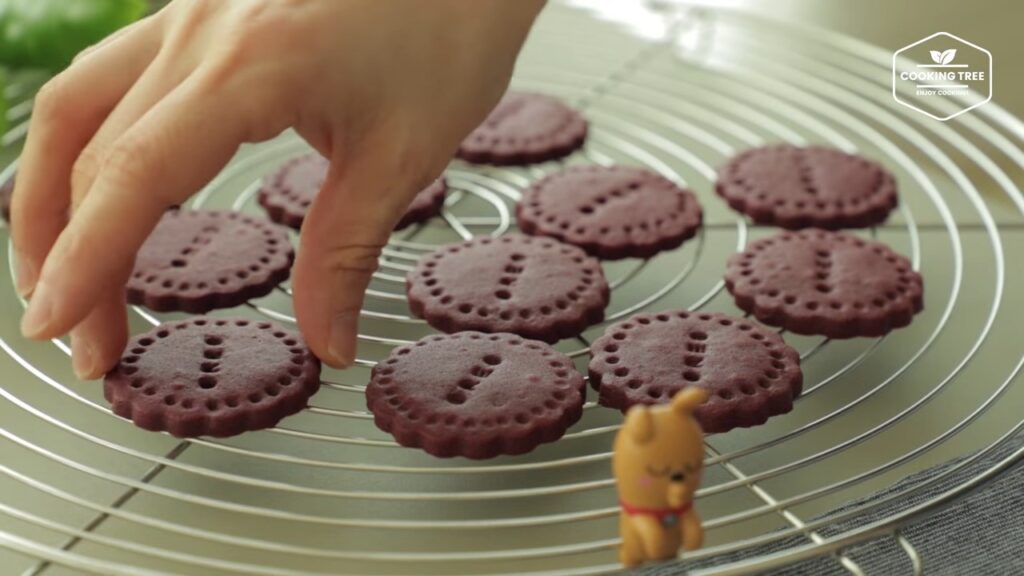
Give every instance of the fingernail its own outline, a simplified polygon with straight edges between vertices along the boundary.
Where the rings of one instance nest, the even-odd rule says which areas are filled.
[[[23,297],[28,297],[32,292],[37,280],[35,269],[27,258],[19,252],[15,252],[15,265],[16,287],[19,294]]]
[[[47,328],[51,320],[53,313],[53,299],[48,289],[45,284],[40,283],[36,285],[29,303],[28,308],[22,319],[21,326],[22,335],[30,339],[39,337]]]
[[[72,336],[72,365],[75,375],[82,380],[88,380],[93,378],[93,373],[95,366],[95,357],[91,344],[86,340]]]
[[[333,360],[341,367],[347,367],[352,365],[355,359],[358,324],[358,313],[343,313],[334,317],[331,327],[328,348],[328,352]]]

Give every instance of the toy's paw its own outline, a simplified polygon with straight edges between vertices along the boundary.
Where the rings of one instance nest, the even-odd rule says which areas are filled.
[[[663,538],[656,539],[648,540],[644,541],[644,552],[647,559],[652,560],[665,560],[677,557],[677,549],[675,545],[667,539]]]
[[[633,568],[643,564],[643,559],[639,556],[630,552],[624,547],[620,547],[619,554],[619,562],[626,568]]]

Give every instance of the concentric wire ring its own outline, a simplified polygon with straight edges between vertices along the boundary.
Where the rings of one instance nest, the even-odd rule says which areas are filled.
[[[768,231],[751,227],[723,208],[711,192],[715,166],[740,149],[772,141],[819,142],[880,157],[900,174],[904,203],[891,225],[870,232],[906,251],[927,281],[929,307],[912,328],[883,339],[846,343],[786,336],[799,348],[810,379],[794,413],[757,430],[708,438],[708,478],[697,502],[709,530],[710,546],[689,557],[703,560],[818,530],[838,520],[861,516],[963,469],[1018,431],[1021,422],[1003,423],[995,438],[972,433],[1017,388],[1022,358],[1010,358],[960,412],[952,412],[929,435],[900,443],[892,436],[962,392],[995,333],[1006,333],[998,315],[1021,280],[1007,273],[1004,231],[1024,214],[1020,192],[997,161],[1024,169],[1024,127],[993,104],[955,124],[939,124],[890,107],[879,52],[861,44],[736,14],[714,14],[715,40],[695,62],[690,51],[675,56],[675,38],[653,44],[630,39],[576,11],[559,9],[558,16],[588,26],[585,40],[538,35],[537,43],[552,53],[573,53],[584,62],[601,61],[605,43],[618,42],[634,51],[620,68],[579,67],[526,55],[514,85],[560,95],[579,104],[595,128],[586,150],[567,161],[642,164],[697,190],[709,218],[701,235],[678,250],[647,261],[610,264],[607,269],[615,294],[606,324],[636,312],[680,307],[734,310],[720,280],[725,255]],[[75,417],[63,420],[19,385],[0,390],[7,407],[112,459],[139,462],[160,471],[150,478],[108,471],[98,461],[56,450],[28,432],[0,427],[0,435],[26,454],[135,496],[116,506],[83,496],[11,465],[0,466],[1,477],[62,503],[149,533],[174,535],[182,544],[165,548],[123,531],[85,530],[4,501],[0,514],[77,540],[68,551],[2,530],[0,544],[46,560],[106,573],[133,566],[260,574],[478,571],[596,573],[613,570],[616,508],[607,466],[611,434],[618,429],[618,416],[589,402],[585,418],[566,438],[527,457],[480,463],[433,460],[399,447],[375,430],[361,402],[366,369],[394,347],[430,331],[404,307],[404,275],[421,255],[446,241],[513,230],[512,207],[521,189],[557,166],[522,169],[477,168],[457,163],[448,172],[453,191],[441,219],[396,237],[383,256],[364,311],[360,370],[325,374],[325,388],[307,412],[270,431],[238,439],[161,443],[161,451],[110,438],[97,423],[112,418],[104,401],[51,370],[63,353],[40,365],[40,351],[3,332],[0,349],[34,381],[65,401]],[[195,200],[194,205],[251,210],[259,177],[304,148],[292,135],[257,149],[228,169]],[[981,452],[918,488],[817,519],[792,520],[796,508],[812,515],[827,513],[835,499],[870,493],[880,479],[922,467],[928,454],[964,437]],[[728,569],[757,569],[825,552],[892,529],[902,519],[891,515],[886,521],[791,549],[788,557],[746,559]],[[292,324],[288,285],[276,294],[232,313],[259,315]],[[981,184],[1010,199],[1016,220],[998,224]],[[168,503],[216,518],[221,530],[209,529],[185,516],[160,516]],[[964,294],[984,289],[986,295],[977,323],[964,320]],[[584,366],[587,341],[601,332],[601,326],[562,347]],[[91,553],[95,546],[132,555],[113,563]],[[302,543],[290,533],[314,529],[333,536]],[[143,326],[166,318],[136,308],[133,321]],[[970,176],[948,149],[955,147],[982,176]],[[968,252],[991,263],[986,276],[973,269]],[[210,544],[201,553],[181,554],[182,546],[201,541]],[[274,559],[239,560],[238,552],[274,554]],[[857,471],[838,478],[823,472],[830,466]],[[970,328],[969,338],[950,344],[950,334]],[[982,152],[979,141],[997,149],[999,159]],[[119,435],[141,434],[120,423]],[[931,375],[929,365],[940,362],[944,370]],[[772,523],[781,512],[787,524]]]

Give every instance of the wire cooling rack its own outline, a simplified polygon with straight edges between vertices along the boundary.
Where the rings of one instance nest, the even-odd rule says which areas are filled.
[[[869,538],[895,537],[918,572],[922,559],[898,529],[981,485],[1020,458],[1019,450],[925,501],[877,516],[886,504],[904,502],[1006,444],[1022,428],[1022,349],[1016,324],[1024,307],[1024,201],[1017,186],[1024,168],[1024,124],[992,103],[945,124],[895,105],[889,91],[889,53],[850,39],[745,14],[654,4],[634,11],[630,25],[605,21],[597,11],[550,5],[523,53],[513,86],[558,95],[582,110],[593,126],[588,146],[565,162],[642,164],[694,189],[705,207],[706,224],[695,240],[650,260],[607,263],[613,295],[606,322],[559,346],[585,370],[587,344],[608,324],[635,312],[684,307],[738,313],[720,281],[728,255],[773,230],[748,225],[713,195],[714,168],[739,150],[769,142],[824,143],[877,158],[894,171],[900,181],[902,206],[886,225],[864,232],[907,254],[926,279],[926,309],[910,327],[883,338],[842,341],[784,335],[802,353],[807,385],[793,412],[760,427],[707,438],[707,475],[697,503],[708,531],[707,547],[685,557],[702,562],[697,573],[742,574],[828,553],[853,574],[863,570],[844,550]],[[396,235],[385,251],[363,310],[358,366],[345,372],[325,370],[323,388],[306,411],[269,430],[235,438],[182,440],[138,430],[110,413],[97,383],[76,383],[69,370],[65,342],[29,343],[16,333],[23,304],[8,281],[0,286],[0,562],[10,574],[395,574],[516,573],[589,574],[616,571],[617,507],[610,471],[610,444],[622,416],[588,401],[583,418],[563,439],[527,455],[482,462],[437,459],[395,445],[364,410],[363,391],[370,367],[393,347],[430,333],[425,323],[408,315],[403,278],[420,256],[442,243],[515,229],[512,206],[525,186],[560,165],[505,169],[475,167],[455,162],[447,173],[452,190],[441,218]],[[292,134],[249,149],[193,200],[196,207],[229,208],[259,214],[253,199],[261,177],[307,148]],[[973,453],[951,470],[886,498],[828,512],[934,463]],[[2,140],[11,156],[24,135],[36,80],[26,78],[8,87],[14,128]],[[293,325],[288,284],[273,294],[223,314],[262,317]],[[130,317],[134,333],[178,316],[135,309]],[[758,546],[773,543],[782,547],[761,555]],[[9,270],[11,254],[5,249],[0,265]],[[825,531],[842,520],[843,531]]]

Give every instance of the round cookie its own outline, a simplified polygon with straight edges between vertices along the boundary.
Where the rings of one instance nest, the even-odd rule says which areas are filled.
[[[504,454],[524,454],[540,444],[557,440],[581,417],[585,393],[584,380],[569,358],[542,342],[527,340],[512,334],[485,334],[477,332],[460,332],[455,334],[430,336],[415,343],[393,350],[388,359],[376,365],[366,390],[367,405],[378,427],[394,436],[399,445],[420,448],[438,457],[463,456],[477,460]]]
[[[730,257],[724,281],[738,306],[767,324],[778,326],[799,334],[814,334],[837,338],[884,335],[893,329],[908,325],[915,314],[923,309],[923,278],[913,270],[909,260],[883,244],[843,233],[818,230],[804,230],[797,232],[785,232],[751,243],[743,252]]]
[[[204,313],[213,309],[233,307],[252,299],[264,296],[288,278],[294,254],[286,229],[263,219],[228,211],[201,211],[180,209],[168,211],[137,254],[134,272],[127,283],[128,302],[159,311],[183,311],[193,313]]]
[[[319,154],[313,153],[293,159],[275,173],[265,178],[257,198],[258,202],[266,211],[273,221],[299,230],[309,209],[326,179],[330,163]],[[418,193],[414,198],[394,230],[400,230],[412,224],[425,221],[439,214],[443,206],[447,188],[445,178],[439,178]]]
[[[441,213],[447,192],[447,181],[442,177],[437,179],[425,188],[418,192],[394,229],[401,230],[415,223],[423,222]]]
[[[10,214],[11,203],[15,182],[14,176],[12,177],[0,187],[0,217],[2,217],[4,221],[9,222],[11,217]]]
[[[588,128],[586,120],[577,112],[553,97],[535,93],[511,92],[506,94],[481,125],[467,136],[457,151],[457,157],[473,163],[500,165],[522,165],[552,160],[564,157],[582,147],[587,135]]]
[[[746,151],[733,158],[720,170],[716,191],[732,208],[749,216],[754,222],[792,229],[816,227],[830,230],[867,227],[882,223],[898,203],[896,181],[892,174],[876,162],[837,150],[819,146],[799,147],[787,145],[774,145]]]
[[[600,404],[625,411],[635,404],[658,404],[667,402],[680,390],[689,386],[699,386],[709,391],[709,400],[694,412],[705,432],[712,433],[762,424],[770,417],[789,412],[802,388],[802,377],[799,354],[776,333],[742,319],[716,313],[697,313],[685,311],[668,311],[660,314],[640,314],[609,327],[605,334],[591,345],[590,382],[598,390]]]
[[[551,342],[578,335],[587,327],[602,320],[611,294],[599,262],[578,248],[549,239],[513,234],[497,238],[483,237],[444,247],[422,258],[407,279],[407,293],[411,311],[439,330],[450,333],[465,330],[488,332],[510,332],[529,338]]]
[[[162,325],[131,340],[121,361],[104,379],[104,394],[115,414],[131,420],[139,427],[155,431],[166,431],[177,437],[215,436],[223,437],[275,426],[282,418],[302,410],[320,385],[320,363],[305,345],[300,335],[283,330],[267,322],[198,317],[186,321]]]
[[[615,259],[630,257],[647,258],[661,251],[677,247],[696,233],[702,221],[702,210],[694,195],[658,174],[639,168],[623,166],[576,166],[546,177],[527,188],[517,206],[517,218],[520,228],[528,234],[550,236],[582,248],[598,258]]]

